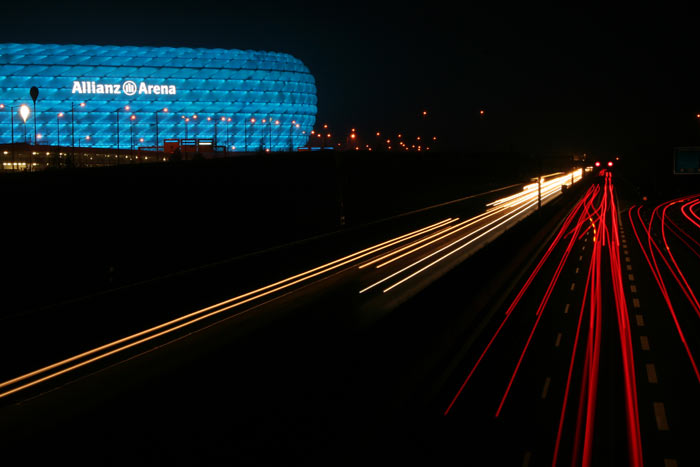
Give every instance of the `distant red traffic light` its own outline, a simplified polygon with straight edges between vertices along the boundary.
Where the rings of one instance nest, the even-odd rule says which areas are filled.
[[[612,167],[613,166],[613,162],[611,161],[608,162],[608,167]]]
[[[600,162],[596,161],[595,163],[595,167],[600,167]]]

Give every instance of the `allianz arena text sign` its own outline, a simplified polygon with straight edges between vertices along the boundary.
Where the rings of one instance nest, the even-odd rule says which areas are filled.
[[[72,90],[72,94],[123,94],[127,96],[132,96],[137,94],[154,95],[177,95],[176,85],[160,84],[149,84],[142,81],[137,84],[135,81],[127,80],[122,83],[112,84],[104,84],[93,81],[73,81]]]

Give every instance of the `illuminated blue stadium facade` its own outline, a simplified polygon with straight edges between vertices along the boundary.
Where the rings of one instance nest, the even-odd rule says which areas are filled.
[[[162,146],[164,138],[213,138],[220,147],[226,146],[228,151],[287,150],[305,145],[314,123],[317,109],[315,80],[303,63],[289,54],[257,51],[152,47],[24,44],[0,44],[0,102],[4,107],[0,112],[0,142],[9,143],[13,135],[10,110],[14,106],[14,142],[32,141],[35,117],[31,114],[25,126],[17,111],[21,104],[33,105],[29,90],[33,85],[39,89],[36,112],[38,143],[52,145],[70,146],[72,136],[76,145],[106,148],[129,148],[133,138],[135,146]]]

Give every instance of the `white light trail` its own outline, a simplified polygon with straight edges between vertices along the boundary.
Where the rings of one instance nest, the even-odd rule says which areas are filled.
[[[508,209],[516,211],[501,216],[428,255],[366,287],[358,292],[361,294],[413,268],[436,255],[445,251],[483,231],[485,229],[489,229],[436,260],[414,272],[393,285],[383,290],[384,293],[426,270],[458,251],[471,244],[502,225],[510,221],[532,207],[538,204],[537,183],[524,186],[522,192],[489,203],[490,208],[485,212],[458,224],[459,228],[390,260],[377,266],[383,266],[417,251],[427,246],[454,234],[475,223],[494,216]],[[562,185],[571,185],[572,175],[575,182],[581,179],[582,169],[574,171],[541,183],[539,197],[543,203],[560,194]],[[381,258],[389,257],[398,252],[390,252]],[[410,244],[400,250],[405,250],[414,245]],[[382,259],[376,259],[371,262],[376,263]],[[556,175],[560,173],[547,175],[549,176]],[[494,224],[498,224],[491,228]]]

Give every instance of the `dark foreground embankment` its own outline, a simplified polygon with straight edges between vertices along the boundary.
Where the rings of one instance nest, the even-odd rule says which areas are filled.
[[[5,174],[0,177],[0,194],[4,200],[2,240],[4,253],[2,262],[4,293],[0,300],[6,313],[29,308],[292,241],[364,223],[512,183],[522,182],[540,170],[540,164],[516,154],[471,155],[439,153],[383,154],[379,153],[300,153],[250,156],[208,161],[41,172],[30,174]],[[565,168],[566,161],[549,161],[546,172]]]
[[[445,418],[441,414],[464,374],[460,364],[464,355],[481,345],[477,338],[491,333],[491,318],[503,309],[498,301],[507,299],[529,269],[557,225],[588,185],[585,180],[520,223],[391,313],[362,318],[343,293],[313,293],[313,300],[281,299],[270,310],[217,325],[166,347],[133,360],[129,370],[120,374],[107,371],[39,398],[24,406],[4,410],[0,430],[8,443],[6,458],[29,452],[34,444],[45,447],[31,459],[70,459],[74,465],[190,465],[354,465],[369,458],[390,464],[409,461],[440,466],[462,456],[473,461],[486,451],[490,461],[499,441],[487,437],[490,432],[464,418]]]

